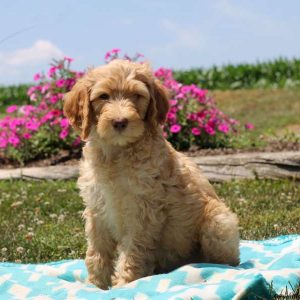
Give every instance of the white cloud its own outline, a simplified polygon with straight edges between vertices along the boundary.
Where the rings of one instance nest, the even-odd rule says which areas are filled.
[[[31,47],[25,48],[17,49],[11,52],[0,52],[0,85],[3,84],[21,83],[28,82],[32,81],[33,75],[37,72],[45,69],[46,66],[50,63],[52,59],[58,59],[63,57],[63,52],[55,45],[49,41],[45,40],[37,40]]]
[[[38,40],[30,47],[16,50],[11,53],[4,52],[0,52],[0,66],[4,65],[17,66],[37,64],[44,62],[48,62],[50,60],[54,58],[59,58],[63,56],[62,52],[59,48],[49,41],[45,40]]]
[[[196,50],[202,47],[204,43],[203,40],[204,38],[199,29],[200,28],[194,27],[184,28],[173,22],[167,19],[163,19],[161,23],[164,29],[168,31],[169,33],[173,35],[174,39],[173,43],[168,44],[168,48],[178,47],[189,48],[195,50]]]

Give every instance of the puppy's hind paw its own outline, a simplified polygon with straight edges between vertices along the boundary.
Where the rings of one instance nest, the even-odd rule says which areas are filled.
[[[118,288],[122,287],[130,282],[127,281],[127,280],[119,276],[119,274],[118,273],[113,276],[112,277],[112,288]]]

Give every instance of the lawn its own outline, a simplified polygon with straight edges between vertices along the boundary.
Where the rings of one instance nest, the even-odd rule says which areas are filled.
[[[77,190],[75,181],[20,181],[0,181],[0,261],[37,262],[42,262],[63,259],[84,258],[86,244],[84,234],[84,226],[82,216],[83,206]],[[284,234],[300,233],[299,217],[300,213],[300,187],[299,182],[283,180],[278,181],[264,180],[247,180],[243,181],[214,184],[219,194],[238,215],[240,220],[241,235],[243,239],[263,239]]]
[[[239,90],[217,91],[212,91],[211,94],[217,102],[219,108],[230,116],[237,119],[243,124],[250,122],[255,125],[255,130],[243,133],[233,140],[234,147],[241,148],[261,147],[266,145],[267,141],[274,138],[281,139],[287,139],[299,142],[300,132],[300,88],[292,89],[275,89]]]

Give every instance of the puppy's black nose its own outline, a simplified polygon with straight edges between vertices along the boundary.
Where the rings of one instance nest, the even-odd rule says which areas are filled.
[[[127,127],[128,123],[128,119],[124,118],[119,118],[114,120],[113,119],[112,124],[113,126],[116,130],[121,131],[125,129]]]

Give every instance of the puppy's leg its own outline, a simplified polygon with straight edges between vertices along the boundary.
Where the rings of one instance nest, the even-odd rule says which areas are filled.
[[[164,214],[160,211],[156,212],[147,208],[144,217],[140,215],[138,222],[131,227],[131,231],[125,236],[119,246],[119,257],[116,266],[116,272],[113,279],[113,286],[118,287],[135,280],[153,274],[155,267],[155,260],[157,248],[159,245],[161,230],[164,223]]]
[[[202,218],[199,224],[199,238],[202,256],[205,262],[210,262],[214,263],[227,264],[235,266],[239,264],[239,241],[238,220],[235,214],[230,211],[222,201],[214,199],[209,199],[205,206]]]
[[[85,262],[88,270],[88,280],[97,286],[102,289],[108,289],[109,286],[111,286],[111,277],[113,273],[114,268],[113,264],[114,256],[114,252],[116,247],[116,243],[112,238],[99,217],[94,213],[90,210],[86,209],[84,214],[86,219],[86,225],[85,229],[88,242],[88,249],[87,249]]]
[[[129,245],[120,245],[120,251],[119,256],[116,267],[116,271],[113,280],[113,286],[118,287],[140,278],[153,274],[155,266],[155,263],[154,256],[155,258],[153,246],[148,243],[144,240],[139,239],[139,241],[134,238],[135,241],[131,241]]]

